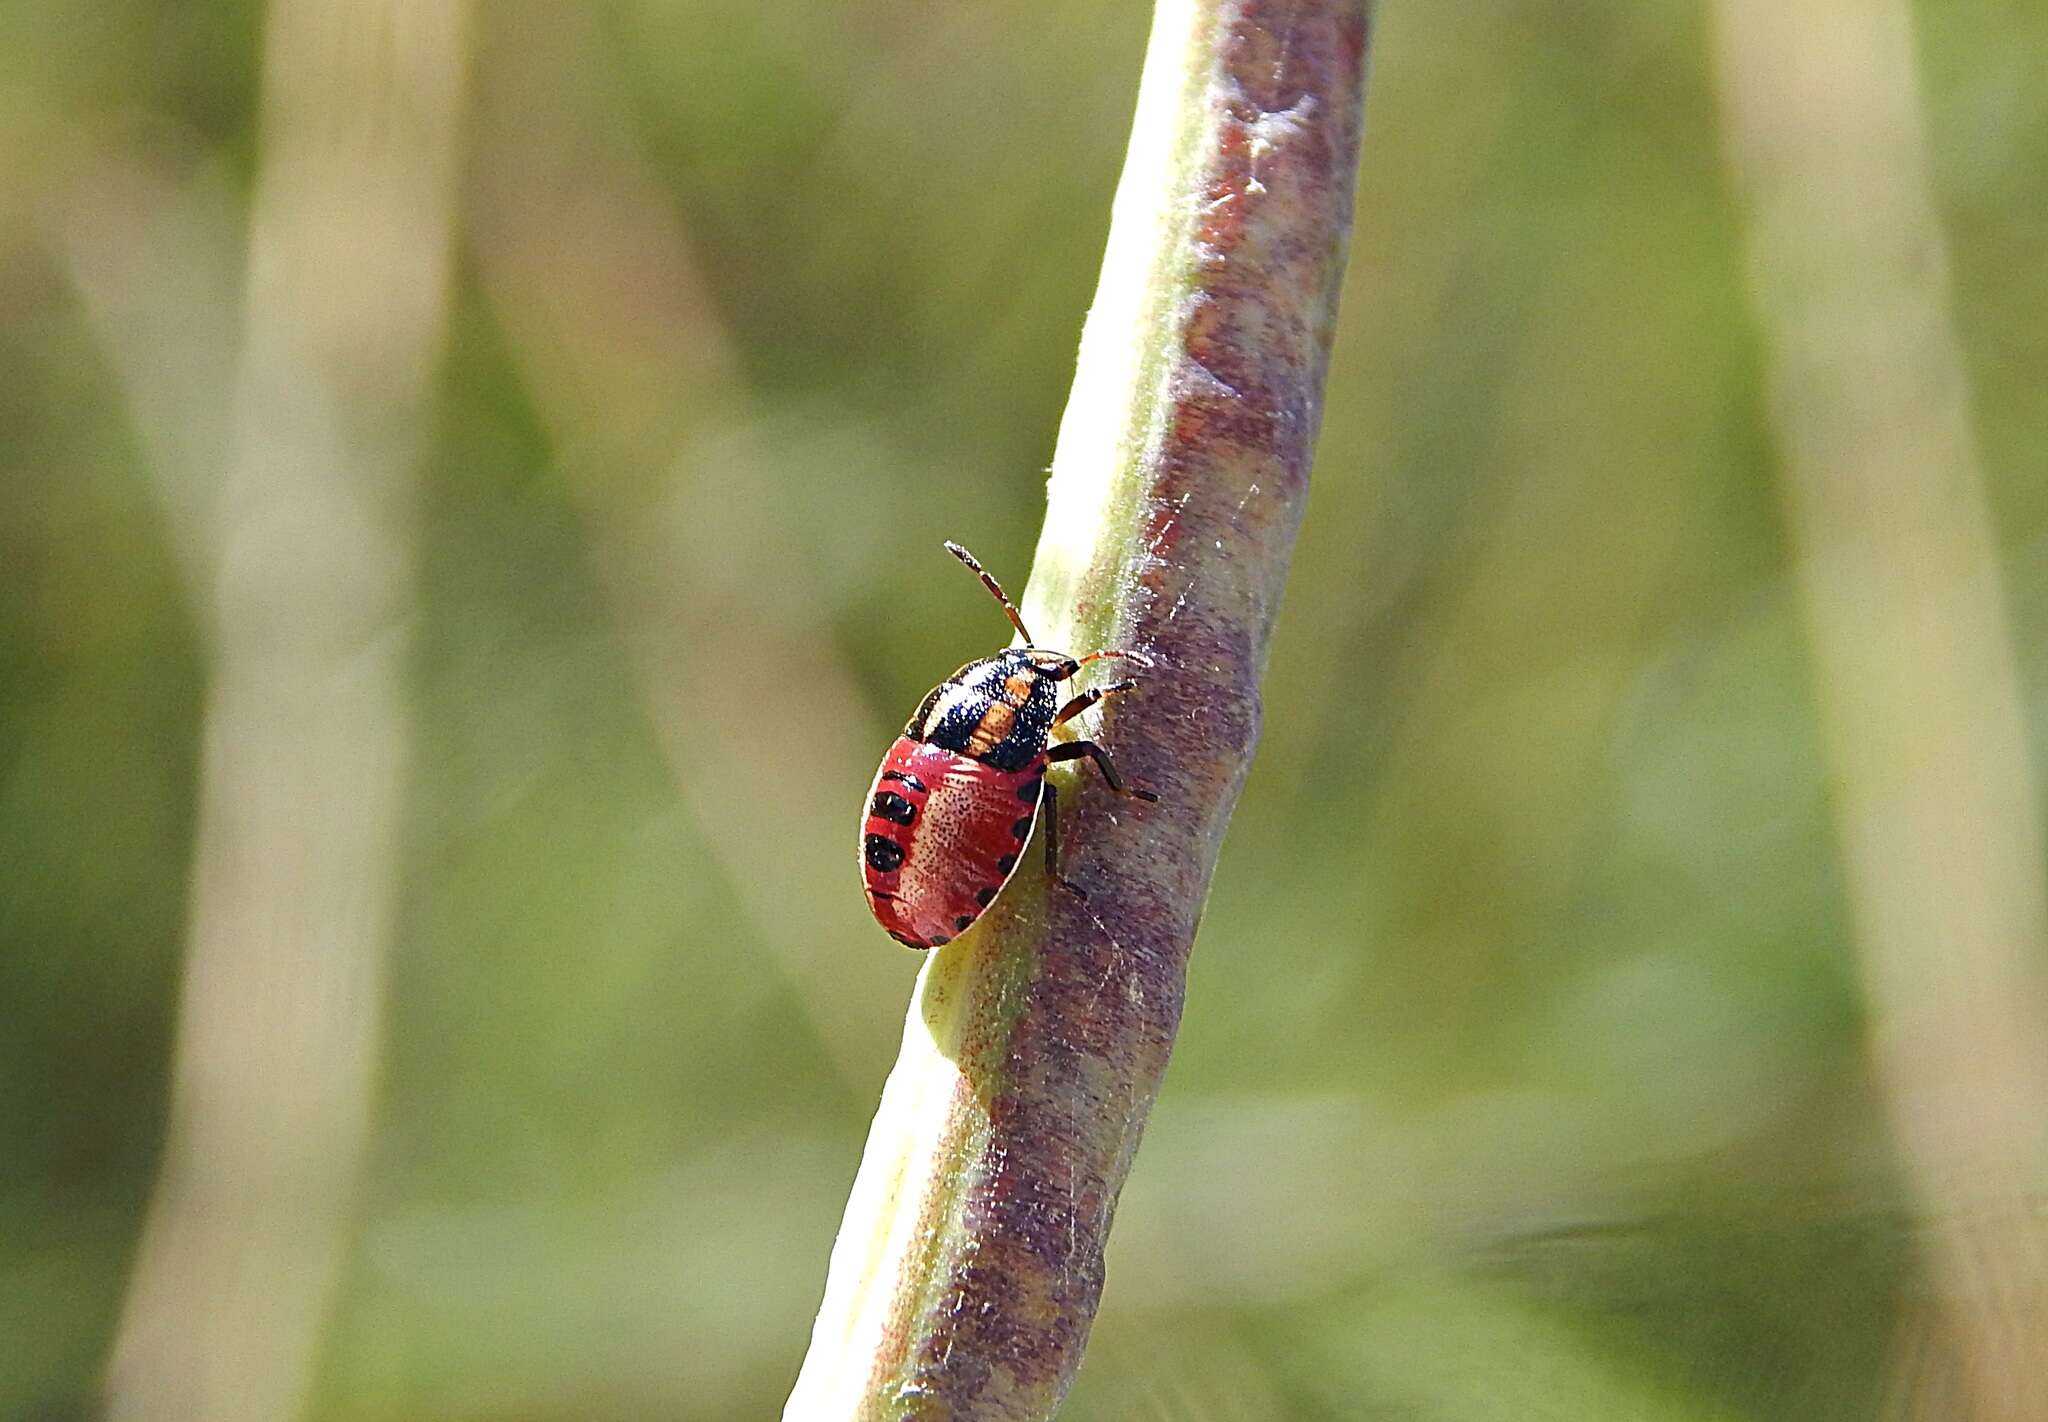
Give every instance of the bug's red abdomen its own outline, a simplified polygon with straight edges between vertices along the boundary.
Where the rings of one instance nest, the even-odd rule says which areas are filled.
[[[1028,840],[1043,792],[1045,757],[1041,752],[1017,770],[1005,770],[907,735],[893,743],[870,791],[862,828],[862,870],[869,907],[883,927],[905,945],[922,949],[950,941],[980,915],[1014,870]]]

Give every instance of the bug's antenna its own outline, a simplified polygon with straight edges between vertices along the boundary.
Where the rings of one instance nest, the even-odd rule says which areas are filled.
[[[1024,624],[1017,610],[993,576],[987,572],[973,555],[963,547],[947,539],[944,544],[945,548],[978,576],[983,584],[1002,606],[1009,620],[1028,645],[1035,645],[1035,640]]]

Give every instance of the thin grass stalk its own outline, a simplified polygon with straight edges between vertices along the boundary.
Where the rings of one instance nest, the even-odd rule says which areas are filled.
[[[201,614],[210,659],[187,953],[180,994],[167,1143],[106,1372],[102,1414],[122,1422],[289,1422],[307,1410],[349,1233],[374,1100],[386,955],[396,906],[400,821],[413,736],[404,675],[413,602],[414,497],[446,322],[453,188],[465,94],[466,2],[271,0],[264,49],[263,145],[249,230],[237,374],[225,418],[204,411],[181,433],[167,393],[208,389],[145,371],[146,352],[174,359],[175,340],[146,321],[187,298],[127,284],[109,256],[129,249],[118,235],[75,253],[82,287],[121,358]],[[193,468],[214,433],[226,436],[218,481]],[[176,247],[150,236],[132,250],[163,255]]]
[[[1910,7],[1901,0],[1816,0],[1791,7],[1764,0],[1717,0],[1713,13],[1727,166],[1743,203],[1752,297],[1770,356],[1772,411],[1798,590],[1812,655],[1850,911],[1867,1006],[1872,1072],[1922,1224],[1919,1241],[1932,1297],[1908,1311],[1886,1417],[2020,1422],[2048,1416],[2048,1224],[2040,1206],[2048,1179],[2048,912],[2038,791],[1990,501],[1974,440],[1965,363],[1949,306],[1947,253],[1929,160]]]

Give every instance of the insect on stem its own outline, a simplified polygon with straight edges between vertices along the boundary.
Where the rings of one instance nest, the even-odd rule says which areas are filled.
[[[1087,756],[1113,792],[1137,800],[1156,800],[1154,793],[1126,785],[1107,751],[1084,739],[1051,743],[1054,731],[1106,697],[1134,689],[1127,679],[1084,692],[1061,705],[1058,690],[1087,662],[1113,657],[1150,665],[1149,657],[1115,648],[1077,659],[1062,652],[1027,646],[1008,648],[965,665],[927,696],[887,753],[872,785],[861,820],[860,863],[869,906],[879,924],[900,943],[919,950],[943,946],[972,926],[1013,875],[1035,824],[1046,824],[1048,861],[1057,879],[1056,792],[1044,775],[1048,764]],[[960,545],[948,541],[945,547],[980,578],[1029,642],[1029,634],[996,580]]]

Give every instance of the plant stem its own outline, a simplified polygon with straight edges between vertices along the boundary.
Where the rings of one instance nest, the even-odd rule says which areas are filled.
[[[1182,1004],[1187,960],[1213,864],[1258,736],[1259,676],[1305,496],[1350,221],[1369,25],[1367,0],[1160,0],[1104,265],[1054,463],[1046,524],[1023,610],[1048,646],[1139,648],[1156,664],[1097,725],[1127,778],[1162,795],[1157,806],[1133,806],[1071,768],[1057,769],[1065,875],[1085,894],[1049,888],[1034,855],[973,929],[926,961],[832,1257],[825,1297],[785,1418],[1048,1418],[1072,1381],[1100,1295],[1110,1217],[1166,1065]]]

